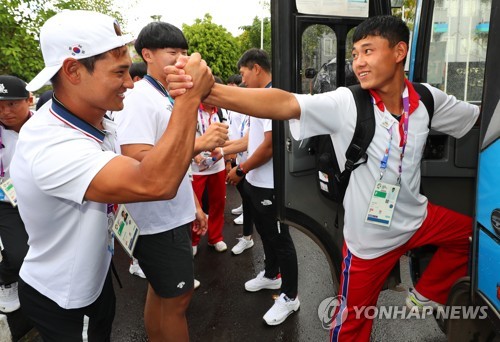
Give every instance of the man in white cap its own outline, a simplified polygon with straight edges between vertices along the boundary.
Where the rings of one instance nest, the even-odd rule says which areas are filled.
[[[121,203],[173,198],[192,158],[198,106],[214,82],[212,75],[198,54],[192,55],[188,68],[203,65],[196,73],[197,87],[178,97],[168,128],[155,146],[141,162],[114,152],[116,138],[112,122],[105,118],[105,112],[122,110],[125,91],[134,86],[128,70],[131,62],[126,44],[133,40],[130,35],[122,35],[117,20],[99,13],[86,11],[63,11],[49,19],[41,29],[40,38],[42,52],[46,67],[28,84],[27,89],[33,91],[51,81],[54,91],[52,104],[45,106],[23,127],[11,167],[21,215],[29,237],[29,250],[20,271],[19,296],[25,314],[30,318],[45,341],[109,341],[115,308],[115,298],[109,270],[113,247],[108,230],[108,213],[113,203]],[[193,286],[193,279],[185,281],[186,286]]]

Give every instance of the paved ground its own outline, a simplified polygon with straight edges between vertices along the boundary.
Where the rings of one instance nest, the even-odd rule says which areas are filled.
[[[273,302],[272,298],[276,291],[263,291],[256,293],[247,293],[242,284],[263,269],[263,254],[261,242],[257,237],[255,247],[238,256],[232,256],[230,252],[218,253],[206,244],[206,238],[202,239],[195,261],[195,274],[202,284],[193,297],[188,313],[191,341],[244,342],[264,341],[311,342],[328,341],[328,331],[324,330],[318,315],[318,308],[322,300],[335,295],[329,272],[329,267],[323,253],[312,240],[298,230],[292,229],[292,235],[296,245],[299,265],[299,294],[301,302],[301,310],[290,317],[281,326],[269,327],[263,323],[262,317]],[[129,342],[147,341],[143,322],[142,313],[147,285],[147,281],[128,274],[128,259],[118,246],[115,263],[123,285],[122,289],[115,283],[117,298],[117,310],[112,337],[112,341]],[[373,328],[372,341],[442,342],[447,341],[432,317],[424,320],[376,320]],[[228,190],[226,212],[225,239],[230,249],[236,242],[236,238],[241,232],[241,226],[235,226],[231,221],[236,217],[230,214],[230,209],[239,205],[238,195],[231,186]],[[403,305],[405,296],[404,292],[385,291],[380,296],[379,305]],[[42,339],[32,335],[23,341],[38,342]]]

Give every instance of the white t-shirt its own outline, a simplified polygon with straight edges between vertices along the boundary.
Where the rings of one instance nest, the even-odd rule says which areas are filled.
[[[261,119],[253,117],[250,117],[250,124],[248,143],[248,156],[250,157],[261,144],[264,140],[264,133],[272,131],[272,120],[268,119]],[[273,161],[272,158],[264,164],[252,170],[250,170],[246,176],[246,180],[252,185],[256,187],[266,188],[270,189],[274,188]]]
[[[10,178],[10,164],[15,151],[16,145],[18,138],[18,133],[13,130],[7,129],[0,124],[0,132],[1,140],[4,147],[0,146],[0,160],[3,165],[4,179],[5,180]],[[1,188],[0,191],[0,201],[11,203],[5,195]],[[1,170],[0,172],[0,178],[1,176]]]
[[[246,135],[249,129],[250,118],[248,115],[242,114],[238,112],[232,111],[228,111],[229,129],[229,140],[235,140],[240,139]],[[236,158],[236,163],[238,164],[242,163],[247,160],[248,156],[248,151],[238,152]]]
[[[207,130],[209,125],[215,122],[219,122],[219,118],[217,113],[210,114],[203,110],[198,109],[198,117],[196,133],[196,138],[202,136]],[[217,173],[221,171],[225,170],[225,166],[223,157],[215,163],[209,165],[211,166],[201,171],[199,165],[193,161],[191,165],[192,175],[209,175]],[[210,152],[201,152],[208,157],[210,157]]]
[[[142,79],[134,84],[134,88],[126,91],[123,110],[114,113],[114,119],[117,124],[118,141],[120,145],[133,144],[142,144],[155,145],[160,139],[167,127],[173,108],[169,99],[146,79]],[[192,187],[187,172],[179,187],[176,197],[170,200],[153,201],[149,202],[130,203],[126,206],[139,228],[141,235],[146,235],[159,233],[173,229],[195,220],[195,205]]]
[[[401,152],[398,122],[388,111],[383,112],[374,104],[376,124],[375,135],[367,150],[368,162],[360,166],[352,173],[343,204],[345,209],[344,226],[344,235],[347,246],[356,256],[366,259],[372,259],[382,255],[406,243],[421,225],[426,216],[427,198],[420,194],[420,163],[428,133],[428,114],[422,101],[409,118],[408,140],[402,166],[401,187],[391,225],[389,229],[365,222],[369,201],[376,182],[380,175],[380,163],[390,139],[389,131],[381,125],[384,115],[393,122],[394,127],[388,166],[382,181],[396,185]],[[332,139],[339,164],[343,170],[346,161],[345,152],[351,141],[355,128],[357,112],[354,99],[349,89],[342,87],[334,91],[315,95],[295,95],[301,107],[301,120],[290,120],[291,133],[295,139],[302,139],[316,135],[331,134]],[[432,129],[459,138],[468,132],[478,117],[479,111],[478,107],[458,100],[454,97],[426,84],[433,96],[435,112],[432,121]]]
[[[102,121],[108,133],[100,131],[69,113],[54,103],[52,107],[44,105],[23,127],[19,135],[16,151],[11,164],[11,172],[18,199],[19,210],[29,237],[29,249],[19,274],[23,280],[42,294],[66,309],[81,308],[94,302],[100,294],[110,265],[111,257],[108,247],[107,204],[83,200],[84,196],[93,178],[109,161],[117,156],[112,150],[115,136],[113,122],[106,120]]]

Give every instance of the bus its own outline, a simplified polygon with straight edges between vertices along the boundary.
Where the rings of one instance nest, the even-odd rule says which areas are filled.
[[[296,93],[316,93],[331,90],[354,82],[351,66],[352,33],[355,27],[369,16],[398,13],[406,20],[412,31],[409,55],[407,59],[407,75],[411,81],[428,83],[458,98],[481,106],[480,120],[467,135],[459,139],[431,131],[427,141],[421,166],[422,183],[421,190],[432,202],[474,217],[474,229],[471,244],[469,275],[459,280],[451,290],[447,305],[474,306],[487,306],[487,319],[447,319],[438,317],[440,326],[450,341],[492,341],[500,338],[500,195],[498,190],[500,165],[499,137],[500,133],[500,77],[495,59],[500,55],[500,37],[493,32],[500,32],[500,2],[495,0],[417,0],[414,9],[405,8],[400,0],[336,0],[326,1],[298,0],[271,0],[273,86]],[[273,125],[273,150],[275,185],[279,219],[305,233],[320,246],[328,259],[335,290],[339,286],[343,238],[342,225],[343,208],[323,195],[319,185],[316,165],[318,137],[296,142],[291,136],[287,122],[275,121]],[[413,281],[417,281],[435,250],[432,245],[409,252],[409,268]],[[396,265],[384,288],[395,288],[401,281],[400,266]]]

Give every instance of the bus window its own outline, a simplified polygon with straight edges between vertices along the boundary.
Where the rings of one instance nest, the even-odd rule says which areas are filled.
[[[302,35],[302,66],[306,69],[317,71],[313,79],[302,77],[302,93],[309,93],[314,94],[332,90],[337,87],[336,63],[337,39],[333,30],[329,27],[325,25],[311,25],[305,29]]]
[[[478,1],[474,0],[436,0],[434,5],[433,24],[429,54],[427,74],[427,82],[462,100],[479,103],[482,95],[486,52],[488,36],[491,5],[491,0]]]

